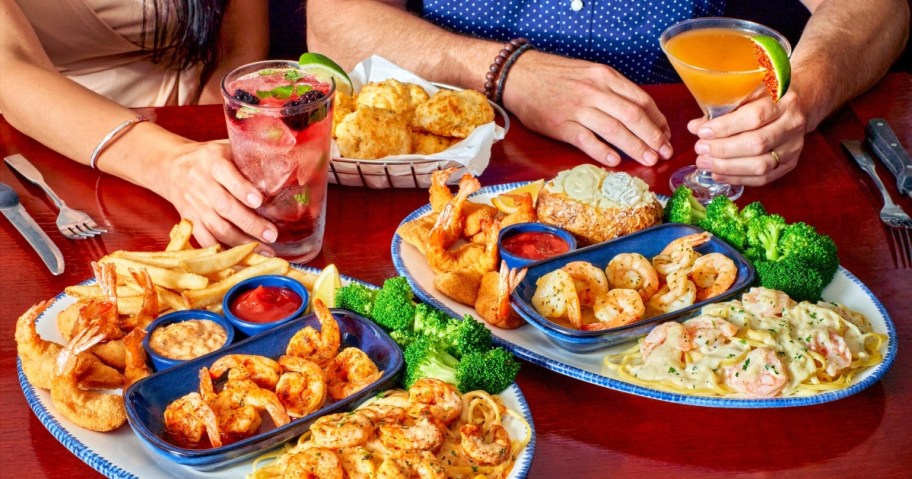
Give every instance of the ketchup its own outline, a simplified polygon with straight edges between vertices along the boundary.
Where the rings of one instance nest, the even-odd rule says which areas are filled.
[[[302,298],[295,292],[287,288],[267,286],[262,285],[243,293],[231,304],[230,309],[233,314],[244,321],[255,323],[267,323],[277,321],[288,316],[298,309],[302,303]]]
[[[505,250],[513,255],[527,259],[534,260],[541,260],[564,253],[568,252],[570,248],[569,244],[564,240],[558,236],[547,232],[527,231],[515,234],[503,240],[502,245]]]

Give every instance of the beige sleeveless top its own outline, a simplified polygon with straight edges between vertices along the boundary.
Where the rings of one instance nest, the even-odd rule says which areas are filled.
[[[201,65],[180,72],[152,62],[150,52],[141,50],[143,0],[16,0],[31,24],[50,59],[60,73],[90,89],[127,107],[139,107],[194,104],[198,101]],[[150,9],[154,0],[147,0]],[[146,34],[151,38],[151,31]]]

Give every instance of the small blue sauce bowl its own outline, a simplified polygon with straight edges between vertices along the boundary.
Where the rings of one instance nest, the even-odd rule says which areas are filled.
[[[265,275],[255,277],[242,281],[230,289],[223,298],[222,311],[229,322],[240,331],[248,336],[254,336],[288,322],[303,315],[309,303],[309,293],[301,283],[289,277],[280,275]],[[301,298],[301,305],[293,312],[287,316],[278,320],[269,322],[252,322],[241,319],[231,311],[231,305],[243,294],[260,286],[284,288],[291,290]]]
[[[226,333],[226,339],[224,345],[220,349],[229,346],[233,341],[235,333],[234,327],[222,316],[211,311],[199,309],[177,311],[161,316],[151,323],[147,328],[148,333],[143,340],[143,346],[152,362],[155,371],[161,371],[173,367],[190,359],[175,359],[163,356],[154,351],[150,344],[150,340],[153,333],[157,328],[167,326],[174,323],[182,322],[192,320],[209,320],[214,322],[223,328]]]
[[[512,224],[500,230],[498,241],[498,249],[502,258],[506,263],[509,268],[520,268],[532,263],[552,258],[553,256],[541,259],[531,259],[509,253],[503,246],[504,240],[520,233],[529,232],[549,233],[561,239],[569,245],[568,253],[577,249],[577,242],[574,236],[569,232],[561,228],[541,223],[533,222],[535,223],[522,223]]]

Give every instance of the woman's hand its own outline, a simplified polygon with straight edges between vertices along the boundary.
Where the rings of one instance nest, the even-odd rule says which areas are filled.
[[[231,160],[231,153],[227,139],[201,143],[190,142],[177,147],[165,170],[167,177],[158,192],[174,205],[182,218],[187,218],[193,222],[193,236],[202,247],[220,242],[233,245],[256,241],[273,243],[277,236],[276,227],[252,210],[259,207],[263,200],[262,194],[240,173]],[[273,251],[263,244],[259,250],[270,255]]]
[[[504,103],[527,127],[545,135],[567,142],[577,147],[598,162],[611,166],[619,165],[621,158],[615,148],[625,153],[638,162],[648,166],[656,164],[659,159],[669,159],[673,152],[670,142],[670,129],[666,119],[646,92],[612,68],[604,65],[531,51],[522,56],[509,72],[504,91]]]
[[[715,180],[726,183],[753,186],[765,185],[781,177],[796,167],[808,126],[806,117],[799,96],[793,89],[786,93],[779,102],[773,103],[765,91],[756,95],[749,101],[732,112],[710,120],[703,118],[692,120],[687,128],[699,138],[695,145],[697,156],[696,164],[699,168],[710,171]]]

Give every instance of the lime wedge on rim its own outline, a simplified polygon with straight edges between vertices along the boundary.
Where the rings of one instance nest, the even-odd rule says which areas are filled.
[[[327,79],[331,78],[335,79],[336,89],[348,95],[352,95],[353,91],[353,86],[351,81],[345,71],[336,63],[324,55],[317,53],[309,52],[301,55],[299,59],[299,65],[306,70],[310,71],[316,76]]]
[[[763,80],[773,101],[778,101],[787,91],[790,83],[791,69],[788,54],[779,42],[773,37],[763,35],[759,35],[751,38],[754,43],[754,54],[761,67],[766,70]]]

